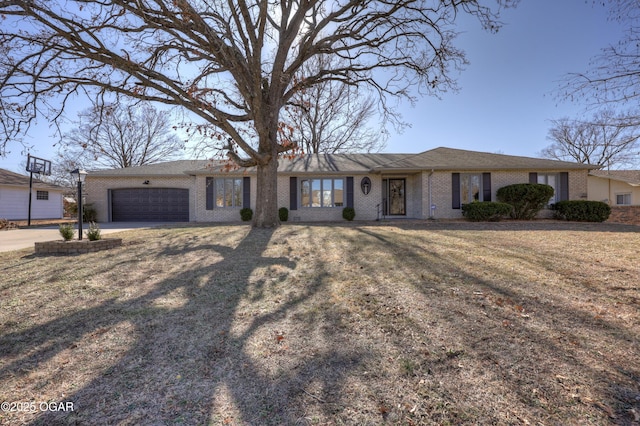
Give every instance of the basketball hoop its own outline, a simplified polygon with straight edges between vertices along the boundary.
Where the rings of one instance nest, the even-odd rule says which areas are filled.
[[[29,155],[27,160],[26,171],[40,175],[48,176],[51,175],[51,161]]]
[[[31,215],[32,195],[33,179],[33,175],[36,174],[38,179],[40,178],[40,175],[48,176],[51,175],[51,161],[32,156],[29,153],[27,161],[26,171],[30,172],[29,190],[28,217],[28,226],[32,225],[31,224]]]

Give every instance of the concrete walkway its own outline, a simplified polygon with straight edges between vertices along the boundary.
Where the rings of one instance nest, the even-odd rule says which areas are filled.
[[[12,251],[27,248],[34,248],[34,242],[58,240],[62,239],[57,226],[49,226],[45,227],[38,227],[23,229],[13,229],[4,231],[0,231],[0,252]],[[119,223],[99,223],[98,225],[101,231],[101,235],[106,235],[112,233],[134,229],[149,228],[165,225],[169,223],[149,222],[121,222]],[[85,231],[83,238],[86,238],[86,234],[89,224],[83,224],[83,231]],[[74,238],[77,238],[77,225],[73,224],[76,231]]]

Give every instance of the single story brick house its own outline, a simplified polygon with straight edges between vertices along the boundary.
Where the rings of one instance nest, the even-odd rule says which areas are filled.
[[[30,177],[9,171],[5,169],[0,169],[0,218],[11,220],[27,220],[29,213],[29,183]],[[31,219],[58,219],[63,217],[63,194],[66,188],[44,182],[34,177],[31,194]]]
[[[461,218],[461,205],[474,201],[496,201],[496,189],[510,184],[533,182],[549,184],[555,188],[554,201],[568,199],[587,199],[587,173],[598,166],[543,159],[470,151],[440,147],[417,154],[372,153],[366,154],[312,154],[290,159],[280,159],[278,171],[278,205],[289,209],[289,221],[341,221],[343,208],[349,206],[356,210],[356,220],[407,218],[420,219],[437,218]],[[255,169],[245,168],[229,171],[222,162],[199,160],[180,160],[163,163],[123,169],[89,171],[86,181],[87,202],[96,209],[99,221],[161,221],[228,222],[240,220],[239,210],[244,207],[255,207],[256,181]]]

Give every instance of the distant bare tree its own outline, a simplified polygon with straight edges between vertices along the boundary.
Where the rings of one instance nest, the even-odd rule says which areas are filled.
[[[58,185],[66,188],[65,195],[73,195],[77,187],[77,183],[70,174],[71,171],[77,168],[82,168],[82,165],[68,158],[63,158],[59,153],[58,156],[50,159],[51,163],[51,175],[47,175],[35,173],[34,177],[43,182]],[[19,169],[18,173],[28,176],[30,174],[26,170],[27,160],[25,159],[19,162]]]
[[[319,84],[298,92],[293,96],[287,107],[283,119],[294,127],[293,138],[306,153],[378,152],[383,149],[388,136],[385,126],[386,118],[395,113],[388,110],[386,114],[378,114],[377,101],[372,95],[362,95],[363,89],[355,85],[346,85],[334,80],[327,80]],[[302,81],[308,75],[316,75],[321,69],[335,68],[337,65],[330,62],[340,62],[341,58],[319,55],[305,64],[299,76]],[[393,116],[394,122],[399,121]]]
[[[71,176],[70,172],[75,169],[87,169],[83,165],[68,157],[58,154],[52,161],[51,175],[47,177],[49,182],[67,188],[69,192],[73,194],[77,186],[75,179]]]
[[[410,98],[416,94],[434,94],[455,86],[455,72],[466,64],[464,53],[454,46],[459,15],[472,15],[490,32],[500,27],[499,9],[516,4],[519,0],[450,0],[428,1],[404,0],[286,0],[278,1],[256,0],[217,1],[193,0],[69,0],[62,2],[47,0],[0,0],[0,132],[3,136],[0,152],[42,114],[54,122],[77,97],[88,94],[102,101],[116,95],[177,106],[201,120],[196,129],[211,138],[238,166],[255,166],[258,183],[253,226],[270,227],[278,225],[277,169],[279,156],[292,153],[297,147],[281,117],[283,110],[295,94],[330,80],[353,86],[369,86],[384,104],[386,98]],[[295,79],[302,66],[317,55],[340,56],[347,64],[320,70],[302,80]]]
[[[171,117],[169,111],[161,111],[146,103],[134,104],[117,104],[90,107],[79,114],[73,130],[63,136],[60,148],[63,157],[67,161],[93,168],[98,167],[123,168],[155,163],[176,158],[184,147],[184,143],[180,140],[172,128]]]
[[[548,139],[553,143],[540,152],[542,157],[566,161],[576,161],[580,163],[599,165],[608,169],[629,166],[638,165],[640,158],[638,139],[640,139],[640,131],[633,123],[633,119],[625,115],[617,114],[610,110],[598,112],[591,120],[573,120],[566,118],[552,121],[553,126],[549,131]]]

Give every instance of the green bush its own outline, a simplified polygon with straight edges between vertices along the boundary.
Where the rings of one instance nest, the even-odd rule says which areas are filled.
[[[342,216],[345,220],[350,221],[352,221],[355,217],[355,209],[351,207],[345,207],[342,212]]]
[[[462,213],[465,218],[471,221],[498,221],[502,218],[510,215],[512,208],[510,204],[498,202],[475,202],[462,205]]]
[[[496,193],[498,201],[509,204],[513,207],[511,213],[511,217],[515,219],[520,219],[529,220],[535,218],[538,212],[546,206],[554,193],[554,189],[550,185],[530,183],[514,184],[499,188]]]
[[[288,221],[288,214],[289,212],[287,208],[286,207],[282,207],[278,210],[279,216],[279,218],[281,222],[285,222]]]
[[[252,220],[253,212],[251,208],[245,207],[240,210],[240,214],[242,221],[246,221],[244,222],[250,221]]]
[[[101,232],[98,226],[95,222],[91,222],[87,231],[87,238],[91,241],[96,241],[101,239]]]
[[[609,218],[611,211],[611,207],[606,203],[598,201],[578,200],[571,200],[567,201],[562,201],[555,203],[552,207],[554,211],[554,218],[570,221],[604,222]]]
[[[83,205],[83,222],[87,223],[96,222],[97,220],[97,211],[93,206],[92,204],[85,204],[87,205]]]
[[[65,224],[60,224],[59,227],[59,231],[61,235],[65,241],[69,241],[73,238],[74,234],[74,229],[72,224],[67,223]]]

